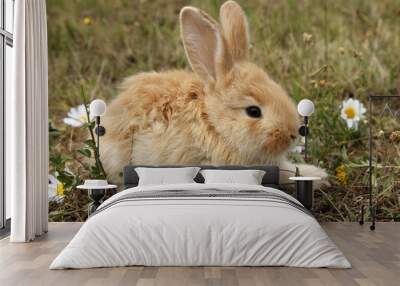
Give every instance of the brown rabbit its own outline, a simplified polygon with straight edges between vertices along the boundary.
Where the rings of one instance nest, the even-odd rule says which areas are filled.
[[[143,73],[127,78],[122,85],[122,93],[110,104],[103,121],[107,133],[101,140],[101,160],[112,181],[120,181],[119,174],[125,165],[132,164],[187,164],[242,165],[275,164],[284,169],[296,169],[286,158],[286,153],[296,140],[299,124],[299,120],[295,105],[282,88],[276,83],[260,68],[248,60],[249,44],[248,24],[244,12],[236,2],[228,1],[221,6],[220,13],[221,26],[203,11],[193,7],[184,7],[180,14],[181,34],[187,58],[194,72],[182,71],[157,72]],[[326,177],[325,171],[310,165],[298,165],[301,175]],[[291,173],[282,172],[282,181],[286,182]]]

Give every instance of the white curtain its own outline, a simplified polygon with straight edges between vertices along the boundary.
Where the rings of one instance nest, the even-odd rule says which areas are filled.
[[[48,231],[48,201],[47,197],[48,179],[48,81],[46,4],[45,0],[16,0],[15,4],[14,57],[15,61],[13,81],[14,87],[10,98],[6,98],[6,164],[7,168],[6,179],[6,187],[11,189],[11,231],[10,242],[28,242]]]

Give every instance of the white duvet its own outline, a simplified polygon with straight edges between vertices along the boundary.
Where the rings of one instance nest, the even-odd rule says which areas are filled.
[[[51,264],[50,269],[108,267],[135,265],[158,266],[278,266],[351,268],[350,264],[313,217],[288,204],[252,198],[199,198],[195,197],[175,198],[160,198],[115,202],[120,198],[133,192],[176,190],[194,190],[215,189],[220,191],[245,190],[261,190],[283,196],[298,203],[294,198],[278,190],[261,186],[224,184],[180,184],[176,185],[144,186],[128,189],[115,195],[103,203],[99,209],[104,209],[88,219],[73,239]]]

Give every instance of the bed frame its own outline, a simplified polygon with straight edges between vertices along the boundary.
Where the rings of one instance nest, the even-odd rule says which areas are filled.
[[[279,182],[279,167],[275,166],[242,166],[236,165],[222,166],[200,165],[165,165],[159,166],[151,165],[153,166],[145,165],[130,165],[123,168],[123,184],[124,189],[135,187],[138,185],[139,178],[135,170],[136,167],[146,167],[150,168],[163,167],[190,167],[194,166],[199,167],[202,169],[207,169],[230,170],[242,170],[251,169],[262,170],[267,171],[263,178],[262,183],[263,186],[281,189]],[[200,173],[193,179],[198,183],[204,183],[204,179]]]

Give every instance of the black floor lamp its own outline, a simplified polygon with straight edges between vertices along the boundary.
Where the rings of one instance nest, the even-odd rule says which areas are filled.
[[[295,177],[290,177],[289,180],[295,181],[296,189],[296,197],[307,209],[312,210],[313,204],[313,196],[314,198],[313,189],[313,181],[321,179],[319,177],[301,176],[297,167]],[[307,142],[308,144],[307,136],[309,135],[308,122],[308,117],[312,115],[315,109],[313,102],[307,99],[304,99],[299,102],[298,107],[298,113],[304,117],[304,123],[299,129],[299,134],[305,138],[304,155],[305,162],[307,160],[308,149]]]

